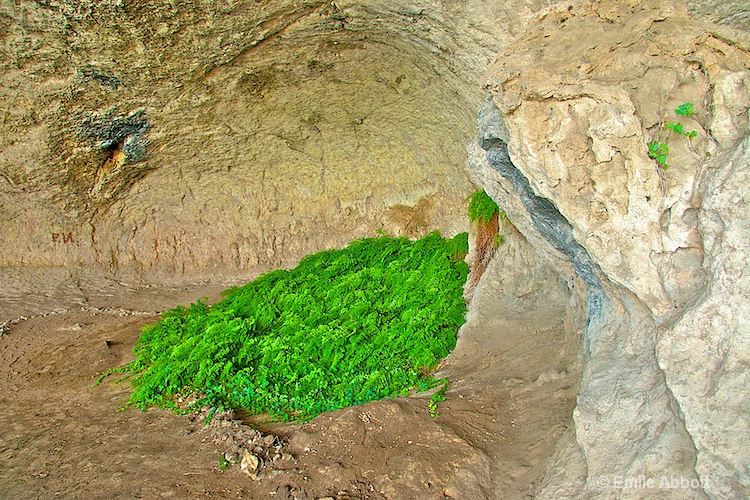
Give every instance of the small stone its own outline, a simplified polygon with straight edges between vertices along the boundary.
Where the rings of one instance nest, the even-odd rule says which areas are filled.
[[[278,487],[275,493],[278,498],[285,499],[289,497],[291,493],[291,489],[288,485],[284,485]]]
[[[260,446],[255,446],[252,451],[253,451],[254,454],[260,454],[264,452],[264,449]]]
[[[444,489],[443,493],[444,497],[451,498],[458,498],[458,492],[455,488],[451,487],[449,487]]]
[[[271,445],[274,443],[275,437],[276,436],[270,435],[266,435],[263,440],[266,445]]]
[[[259,459],[245,448],[243,456],[240,467],[243,472],[247,473],[254,480],[257,476],[257,472],[259,465]]]

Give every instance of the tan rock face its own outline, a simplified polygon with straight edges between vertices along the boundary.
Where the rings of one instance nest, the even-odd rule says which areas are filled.
[[[698,302],[681,316],[673,328],[660,335],[657,345],[659,362],[667,376],[667,382],[685,414],[685,425],[694,439],[698,452],[696,470],[700,476],[709,478],[706,490],[717,497],[746,496],[750,488],[750,451],[746,445],[750,420],[748,409],[741,401],[746,400],[749,374],[746,366],[750,358],[750,268],[748,262],[748,220],[745,216],[750,204],[750,145],[746,138],[731,156],[727,157],[721,169],[707,181],[699,218],[703,236],[709,284]]]
[[[644,496],[636,483],[622,488],[622,481],[640,475],[653,479],[661,497],[748,496],[750,484],[746,453],[750,412],[736,402],[747,398],[744,367],[750,360],[746,321],[741,318],[750,305],[746,292],[748,241],[741,211],[746,207],[748,114],[750,106],[750,52],[741,32],[721,32],[689,20],[678,2],[585,2],[551,8],[490,66],[486,84],[493,98],[480,115],[480,142],[468,149],[473,175],[507,212],[510,219],[565,277],[576,295],[587,303],[587,326],[583,332],[585,369],[574,418],[577,443],[561,445],[560,457],[581,457],[586,477],[562,472],[570,463],[552,463],[540,496],[591,495]],[[667,144],[665,166],[648,155],[650,143]],[[696,113],[680,117],[674,109],[691,102]],[[679,123],[691,137],[668,130],[668,123]],[[682,477],[688,488],[672,487],[668,477]]]
[[[407,6],[378,2],[108,2],[6,3],[0,9],[3,36],[0,98],[6,105],[0,125],[0,184],[2,208],[0,266],[81,266],[148,278],[245,273],[291,263],[305,254],[383,230],[416,237],[436,228],[451,234],[466,229],[465,198],[472,190],[464,169],[464,145],[472,135],[474,111],[480,95],[478,81],[496,47],[536,6],[530,1],[507,17],[509,7],[475,8],[481,1],[457,5],[426,1]]]
[[[684,17],[676,18],[677,6],[662,2],[656,7],[587,4],[548,13],[530,37],[511,46],[491,69],[487,80],[506,119],[509,152],[528,176],[536,193],[552,201],[573,225],[576,239],[586,247],[606,274],[636,294],[657,314],[686,303],[701,286],[700,243],[695,214],[697,174],[717,148],[732,146],[748,126],[743,112],[745,93],[735,91],[748,85],[743,74],[742,51],[696,26]],[[669,145],[668,170],[660,169],[648,155],[648,144],[655,141]],[[665,130],[665,124],[678,121],[697,134],[692,140]],[[695,104],[696,114],[690,118],[676,116],[673,110],[686,101]],[[721,105],[726,101],[734,102],[731,108]],[[582,31],[591,34],[582,40]]]
[[[747,4],[744,0],[686,0],[689,12],[693,17],[724,26],[746,31],[750,31],[750,11]]]

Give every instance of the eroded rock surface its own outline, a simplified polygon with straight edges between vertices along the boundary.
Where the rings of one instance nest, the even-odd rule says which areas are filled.
[[[451,234],[466,229],[464,200],[472,188],[464,170],[463,146],[472,135],[474,111],[480,96],[479,81],[493,53],[537,6],[532,1],[511,12],[502,4],[492,9],[430,1],[394,5],[388,2],[56,2],[52,4],[26,1],[1,5],[0,99],[6,104],[0,124],[1,267],[99,269],[116,276],[136,276],[148,282],[185,276],[195,279],[248,273],[289,264],[308,253],[384,231],[416,237],[436,228]]]
[[[540,496],[580,495],[637,497],[658,490],[661,497],[745,497],[750,490],[747,451],[750,411],[739,402],[746,399],[746,367],[750,357],[747,282],[748,231],[741,213],[747,205],[747,148],[750,99],[750,55],[740,33],[719,31],[687,19],[685,7],[677,2],[583,2],[550,9],[491,66],[486,83],[492,97],[480,115],[480,141],[469,149],[473,173],[531,242],[553,263],[588,310],[584,336],[584,373],[575,413],[575,440],[561,447],[559,462],[552,462]],[[653,141],[668,144],[667,168],[648,156]],[[677,116],[674,109],[691,102],[696,112],[691,116]],[[667,123],[681,123],[692,138],[666,130]],[[674,487],[670,477],[681,478],[688,488]],[[641,476],[655,483],[634,483]],[[630,487],[617,482],[631,478]]]

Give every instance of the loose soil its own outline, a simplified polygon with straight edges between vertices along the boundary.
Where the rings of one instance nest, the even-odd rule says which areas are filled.
[[[222,286],[210,286],[136,290],[126,286],[107,288],[107,293],[81,292],[70,305],[70,294],[28,297],[36,311],[55,311],[8,324],[0,339],[0,390],[0,498],[155,498],[345,498],[434,499],[524,498],[531,495],[558,440],[570,425],[579,375],[578,338],[565,323],[568,296],[549,269],[528,263],[514,245],[505,245],[492,262],[474,293],[471,308],[455,349],[437,375],[450,377],[451,385],[435,419],[428,412],[429,393],[371,403],[327,413],[307,423],[265,423],[226,414],[206,427],[202,416],[179,416],[160,409],[119,411],[129,398],[130,385],[112,376],[97,386],[96,374],[132,360],[131,350],[143,325],[159,319],[152,311],[190,302],[204,296],[215,297]],[[227,466],[219,459],[226,453],[233,460],[248,433],[275,446],[264,449],[255,480],[235,464]],[[0,323],[25,310],[23,293],[1,297]],[[525,274],[509,275],[504,269],[523,269]]]

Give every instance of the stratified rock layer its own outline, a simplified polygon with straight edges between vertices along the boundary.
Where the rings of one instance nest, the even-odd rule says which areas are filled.
[[[678,2],[583,2],[550,9],[491,65],[486,83],[492,97],[480,115],[480,138],[469,150],[474,176],[507,212],[510,219],[568,280],[571,289],[586,305],[587,325],[583,332],[585,367],[574,418],[576,438],[561,446],[558,462],[551,462],[540,496],[579,495],[637,497],[658,493],[661,498],[710,497],[745,497],[750,493],[749,448],[750,411],[746,405],[750,354],[750,297],[747,291],[749,245],[745,213],[748,202],[748,109],[750,105],[750,55],[740,33],[721,32],[692,21]],[[649,143],[667,144],[666,167],[649,156]],[[692,103],[696,114],[682,117],[674,111],[684,103]],[[668,130],[668,123],[680,123],[687,135]]]

